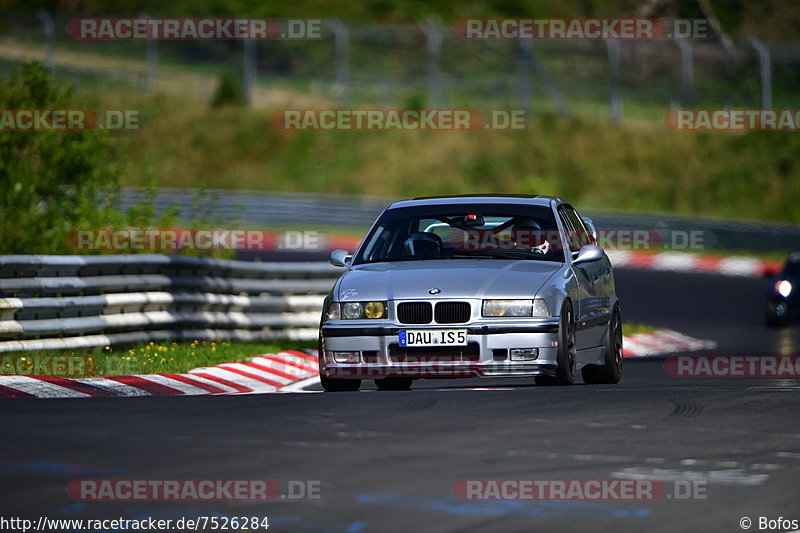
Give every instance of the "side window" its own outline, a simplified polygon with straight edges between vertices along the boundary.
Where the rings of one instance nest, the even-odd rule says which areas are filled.
[[[586,227],[583,221],[576,211],[570,206],[566,206],[562,209],[569,219],[571,225],[575,231],[575,238],[570,240],[570,247],[571,251],[578,251],[582,246],[595,243],[591,234]]]
[[[558,208],[558,213],[566,233],[564,236],[568,247],[571,252],[579,250],[580,246],[576,247],[578,239],[577,234],[570,218],[566,212],[566,210],[563,206]]]
[[[386,246],[387,232],[385,228],[379,226],[373,234],[372,239],[365,245],[363,254],[364,260],[369,261],[377,259],[385,252]]]

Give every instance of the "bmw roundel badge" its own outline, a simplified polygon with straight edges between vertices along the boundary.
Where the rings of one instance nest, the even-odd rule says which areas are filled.
[[[429,294],[434,295],[438,294],[442,291],[438,288],[432,288],[428,290]]]

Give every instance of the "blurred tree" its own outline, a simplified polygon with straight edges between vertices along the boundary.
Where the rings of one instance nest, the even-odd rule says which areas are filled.
[[[67,245],[66,238],[70,230],[125,228],[170,228],[179,220],[182,211],[176,206],[156,210],[157,188],[153,176],[146,179],[148,185],[140,199],[125,211],[119,210],[120,188],[119,148],[112,143],[107,130],[53,131],[4,131],[0,129],[0,248],[0,254],[62,254],[76,253]],[[61,89],[55,86],[48,70],[40,63],[30,63],[0,83],[0,112],[15,110],[60,110],[85,108],[70,89]],[[216,197],[198,188],[194,203],[193,214],[186,222],[190,228],[221,227],[236,228],[235,220],[219,215]],[[175,253],[229,257],[233,254],[226,251],[196,252],[189,250]],[[147,250],[131,250],[125,253],[148,253]]]
[[[0,131],[0,253],[42,253],[67,252],[63,237],[66,231],[80,226],[93,227],[110,221],[114,216],[109,207],[113,196],[112,192],[118,188],[118,172],[110,156],[110,148],[107,131]],[[0,110],[31,109],[80,109],[71,90],[55,87],[47,69],[41,64],[32,62],[0,83]]]
[[[295,0],[291,3],[272,0],[210,0],[203,2],[192,0],[127,0],[123,2],[107,0],[0,0],[0,11],[34,12],[39,9],[70,16],[93,15],[135,16],[138,12],[146,12],[154,16],[215,17],[236,16],[242,14],[255,17],[300,18],[339,18],[345,21],[372,22],[416,22],[430,19],[448,25],[460,18],[521,17],[545,18],[630,17],[640,10],[669,5],[682,17],[707,17],[712,11],[720,26],[714,32],[724,31],[735,39],[752,35],[768,41],[780,40],[795,41],[800,40],[800,13],[794,0],[498,0],[474,0],[467,2],[455,2],[451,0],[364,0],[357,2],[346,0]]]
[[[241,80],[234,72],[225,70],[219,77],[219,82],[211,103],[211,107],[218,107],[229,104],[236,105],[243,105],[243,90]]]

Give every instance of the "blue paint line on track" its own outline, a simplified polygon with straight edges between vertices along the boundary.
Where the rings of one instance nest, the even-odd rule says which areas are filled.
[[[424,510],[437,511],[462,516],[546,516],[552,518],[593,518],[597,517],[636,518],[647,517],[651,512],[647,509],[625,504],[573,501],[469,501],[457,499],[453,496],[421,495],[394,493],[370,493],[357,495],[357,502],[404,508],[412,510]]]

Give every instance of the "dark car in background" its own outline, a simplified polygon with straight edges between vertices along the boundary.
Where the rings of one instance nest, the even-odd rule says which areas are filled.
[[[786,325],[791,321],[800,318],[800,252],[793,252],[789,257],[781,272],[771,277],[767,289],[766,318],[767,325],[771,327]]]

